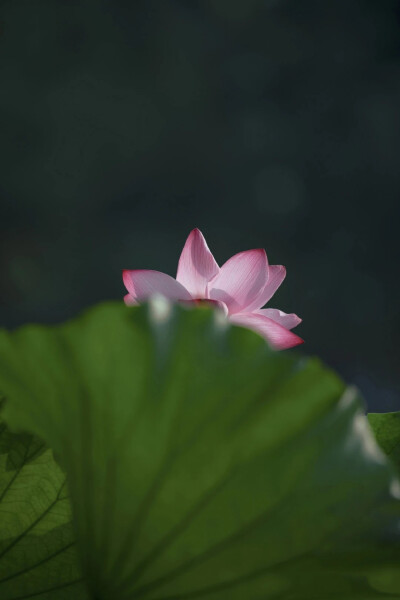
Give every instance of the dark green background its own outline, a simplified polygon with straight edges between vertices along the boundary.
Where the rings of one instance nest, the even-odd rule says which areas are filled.
[[[2,0],[0,7],[0,325],[13,326],[28,321],[56,322],[99,300],[122,297],[121,268],[152,268],[174,274],[179,253],[190,228],[201,227],[220,264],[234,253],[248,248],[265,247],[271,263],[286,264],[289,276],[270,306],[298,313],[305,321],[296,331],[306,339],[305,352],[319,355],[362,389],[372,410],[400,409],[399,217],[400,185],[400,51],[399,2],[392,0],[124,0]]]

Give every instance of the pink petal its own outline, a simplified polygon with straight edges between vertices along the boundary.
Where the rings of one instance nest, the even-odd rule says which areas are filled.
[[[287,329],[291,329],[295,327],[301,323],[302,319],[295,314],[294,313],[288,314],[284,312],[277,309],[268,308],[255,311],[256,314],[259,314],[269,318],[278,323]]]
[[[139,304],[138,303],[129,293],[124,296],[124,301],[127,306],[131,306]]]
[[[278,350],[287,349],[298,345],[304,343],[302,339],[281,325],[271,319],[261,315],[253,313],[244,313],[230,316],[229,319],[232,323],[248,328],[258,333],[267,340],[272,347]]]
[[[147,300],[152,295],[158,293],[173,301],[186,300],[192,300],[191,296],[187,290],[178,282],[170,276],[164,273],[151,270],[123,270],[123,281],[132,299],[139,302]]]
[[[259,294],[255,300],[246,310],[246,312],[251,312],[261,308],[266,304],[275,293],[285,278],[286,276],[286,270],[284,266],[280,265],[269,265],[268,277],[267,281],[264,287]]]
[[[221,268],[219,272],[211,281],[208,286],[209,292],[209,296],[211,299],[224,302],[227,306],[230,314],[245,311],[248,306],[252,304],[266,284],[268,276],[268,263],[266,254],[263,249],[257,249],[239,253],[230,258]]]
[[[199,229],[195,229],[189,234],[179,260],[177,275],[176,279],[190,292],[193,298],[206,298],[206,293],[207,284],[219,271],[219,267],[207,245],[204,237]]]

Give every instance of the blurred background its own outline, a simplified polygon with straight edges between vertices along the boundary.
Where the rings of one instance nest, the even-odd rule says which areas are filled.
[[[305,320],[295,331],[307,341],[300,352],[317,355],[362,389],[370,411],[400,410],[400,287],[398,263],[400,256],[399,214],[400,184],[400,2],[393,0],[116,0],[0,0],[0,326],[13,327],[28,321],[56,322],[72,316],[85,307],[105,299],[121,299],[125,292],[121,279],[121,268],[149,268],[175,275],[178,257],[190,229],[200,227],[220,264],[237,251],[265,246],[271,264],[285,264],[289,275],[270,306],[297,313]]]

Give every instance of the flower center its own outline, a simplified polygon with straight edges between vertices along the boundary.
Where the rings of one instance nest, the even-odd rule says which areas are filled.
[[[207,299],[201,298],[196,298],[192,301],[197,305],[209,305],[213,303],[213,301]]]

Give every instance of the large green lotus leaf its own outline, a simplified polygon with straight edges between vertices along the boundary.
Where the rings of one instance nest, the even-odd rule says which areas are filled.
[[[12,333],[0,333],[0,388],[6,397],[5,416],[11,427],[40,435],[53,450],[67,472],[83,570],[94,599],[184,600],[198,597],[210,600],[312,599],[337,598],[346,600],[400,598],[399,566],[399,483],[370,431],[356,394],[317,361],[272,351],[254,332],[227,326],[211,309],[185,310],[158,302],[148,307],[128,308],[120,304],[101,305],[66,325],[51,328],[28,326]]]
[[[383,450],[397,466],[400,470],[400,412],[392,412],[390,413],[372,413],[368,414],[368,419],[377,440]]]
[[[77,560],[69,502],[66,491],[65,475],[53,459],[52,452],[31,435],[10,433],[4,423],[0,423],[0,600],[15,600],[35,597],[39,600],[62,600],[73,597],[77,600],[84,600],[87,596]]]

